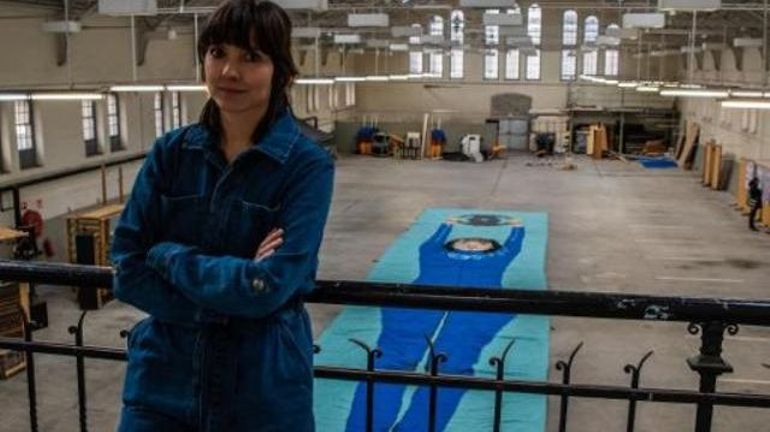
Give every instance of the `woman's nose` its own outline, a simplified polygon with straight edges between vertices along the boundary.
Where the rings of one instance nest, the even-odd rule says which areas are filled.
[[[239,75],[237,66],[234,61],[230,60],[226,60],[222,72],[222,76],[231,79],[237,79]]]

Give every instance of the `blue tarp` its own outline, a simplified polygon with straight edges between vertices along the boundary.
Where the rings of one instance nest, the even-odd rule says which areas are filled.
[[[316,365],[364,368],[366,363],[365,353],[350,342],[349,337],[382,348],[383,356],[375,362],[378,368],[424,372],[428,353],[425,335],[434,340],[436,350],[448,354],[448,361],[439,367],[446,373],[494,377],[495,370],[487,361],[493,356],[499,356],[512,339],[517,340],[506,361],[506,378],[546,380],[548,367],[549,318],[509,314],[492,314],[392,308],[346,307],[320,337],[322,351],[316,357]],[[424,212],[412,226],[391,245],[372,270],[368,279],[372,281],[483,287],[489,289],[546,289],[545,266],[547,234],[547,214],[456,209],[429,209]],[[365,414],[364,403],[365,387],[359,383],[317,379],[315,386],[315,412],[318,431],[361,431]],[[427,390],[412,386],[377,384],[375,388],[375,431],[421,431],[427,429]],[[494,396],[491,392],[439,389],[437,431],[491,430]],[[545,429],[546,401],[544,396],[509,394],[504,397],[502,431],[541,432]]]

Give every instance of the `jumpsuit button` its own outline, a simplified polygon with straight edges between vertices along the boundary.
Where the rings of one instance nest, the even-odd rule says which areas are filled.
[[[255,291],[260,292],[264,290],[264,281],[258,278],[254,278],[252,282],[252,286]]]

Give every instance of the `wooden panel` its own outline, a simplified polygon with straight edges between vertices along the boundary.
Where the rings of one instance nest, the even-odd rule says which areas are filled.
[[[81,218],[94,219],[100,220],[108,219],[120,214],[124,208],[124,204],[112,204],[81,214],[77,217]]]
[[[722,145],[715,145],[712,149],[710,174],[711,176],[709,184],[711,188],[715,190],[719,188],[719,182],[721,173],[722,157]]]
[[[22,238],[27,236],[27,233],[13,229],[8,227],[0,226],[0,242],[18,240],[16,239]]]
[[[704,151],[704,155],[702,161],[702,184],[706,185],[710,184],[712,165],[711,161],[714,145],[711,141],[705,145]]]
[[[748,211],[747,202],[747,181],[746,183],[748,161],[742,157],[738,163],[738,172],[737,176],[738,182],[738,186],[736,189],[736,203],[738,207],[741,211]]]
[[[687,124],[685,142],[683,150],[679,159],[678,158],[678,163],[681,168],[689,170],[692,169],[691,160],[699,133],[699,126],[697,123],[688,121]]]

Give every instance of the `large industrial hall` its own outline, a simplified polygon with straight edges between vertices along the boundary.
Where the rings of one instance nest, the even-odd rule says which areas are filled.
[[[770,429],[770,0],[0,0],[0,345],[0,432],[757,432]]]

